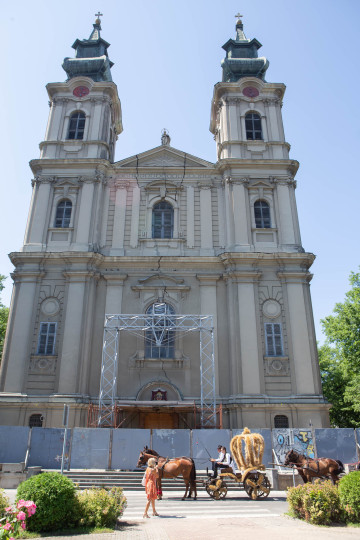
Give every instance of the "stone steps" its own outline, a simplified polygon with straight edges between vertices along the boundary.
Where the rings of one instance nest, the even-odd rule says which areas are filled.
[[[103,487],[110,488],[114,486],[122,487],[124,490],[137,491],[145,490],[141,483],[143,477],[144,471],[116,471],[98,470],[94,471],[90,470],[71,470],[69,471],[64,471],[64,475],[77,484],[79,489],[85,489],[93,487]],[[163,489],[167,491],[176,491],[184,489],[184,483],[181,477],[177,479],[162,479]],[[206,473],[197,472],[197,487],[201,489],[203,486],[203,482],[206,478]]]

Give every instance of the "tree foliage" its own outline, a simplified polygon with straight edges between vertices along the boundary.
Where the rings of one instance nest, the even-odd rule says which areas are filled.
[[[346,293],[344,302],[336,304],[332,314],[321,321],[327,339],[324,345],[318,349],[324,396],[331,402],[333,406],[330,412],[330,418],[332,425],[339,427],[360,427],[360,273],[352,272],[350,276],[351,289]]]

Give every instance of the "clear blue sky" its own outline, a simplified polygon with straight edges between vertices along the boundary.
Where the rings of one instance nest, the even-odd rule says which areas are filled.
[[[317,338],[322,341],[320,319],[331,313],[336,302],[342,301],[348,286],[348,274],[359,267],[359,157],[360,151],[358,30],[360,15],[360,2],[356,0],[244,0],[240,2],[231,0],[133,0],[129,2],[114,0],[48,2],[20,0],[7,4],[2,14],[4,43],[2,62],[2,119],[1,142],[3,171],[0,186],[2,242],[0,252],[0,273],[8,276],[13,268],[6,254],[21,248],[31,196],[29,160],[39,157],[38,145],[44,136],[48,114],[47,82],[64,81],[66,76],[61,66],[64,57],[73,55],[72,43],[78,38],[88,38],[98,9],[102,12],[102,37],[112,44],[108,54],[115,64],[111,72],[122,103],[124,131],[117,142],[116,161],[159,145],[163,126],[170,131],[172,146],[210,161],[216,161],[215,143],[209,129],[210,105],[214,84],[221,80],[220,62],[225,54],[221,47],[235,32],[235,14],[241,9],[247,38],[256,37],[264,46],[259,52],[271,61],[266,77],[269,82],[284,82],[287,87],[283,109],[286,138],[291,145],[291,157],[300,161],[296,191],[303,247],[317,256],[312,269],[314,276],[311,287]],[[1,298],[7,306],[10,302],[12,281],[9,277]]]

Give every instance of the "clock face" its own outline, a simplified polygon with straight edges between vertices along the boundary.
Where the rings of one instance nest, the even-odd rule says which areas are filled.
[[[254,87],[245,87],[243,90],[243,94],[247,97],[252,98],[256,97],[259,95],[259,91]]]
[[[89,89],[85,86],[78,86],[73,90],[73,94],[77,97],[83,97],[89,94]]]

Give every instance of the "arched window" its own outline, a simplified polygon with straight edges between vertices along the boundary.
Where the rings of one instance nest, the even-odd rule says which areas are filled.
[[[152,238],[173,238],[174,211],[172,205],[165,201],[161,201],[161,202],[154,205],[152,215]]]
[[[55,223],[55,228],[67,228],[70,226],[70,222],[72,209],[72,202],[69,200],[63,200],[58,203],[56,210]]]
[[[30,428],[37,427],[42,427],[43,421],[43,416],[40,414],[32,414],[29,419],[29,426]]]
[[[72,114],[70,118],[68,133],[67,139],[73,139],[79,140],[83,139],[84,133],[85,121],[86,117],[84,112],[79,111]]]
[[[270,213],[270,208],[268,203],[262,200],[259,200],[254,203],[254,208],[255,220],[256,228],[271,228]]]
[[[261,117],[256,113],[248,113],[245,117],[246,136],[247,140],[262,140]]]
[[[277,428],[289,428],[289,421],[287,416],[285,415],[276,415],[274,418],[274,427]]]
[[[145,314],[153,316],[146,321],[149,327],[146,331],[145,336],[145,357],[150,358],[174,358],[175,342],[175,331],[173,330],[174,322],[170,316],[175,314],[175,312],[171,305],[161,302],[157,302],[148,307]]]

